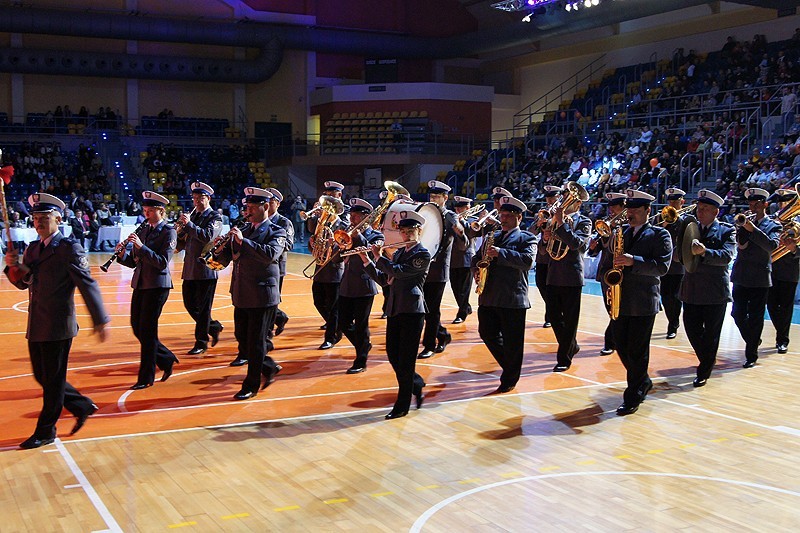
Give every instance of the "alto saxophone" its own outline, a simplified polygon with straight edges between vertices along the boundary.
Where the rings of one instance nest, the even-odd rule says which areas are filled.
[[[495,227],[494,225],[489,232],[485,236],[482,248],[482,255],[480,260],[476,264],[478,271],[478,275],[476,281],[476,294],[481,295],[485,287],[488,276],[488,268],[492,258],[488,256],[488,251],[493,247]]]
[[[621,284],[623,277],[623,270],[615,267],[604,273],[604,281],[607,286],[606,295],[606,302],[609,308],[609,315],[612,320],[616,320],[619,316],[621,297]],[[621,226],[616,226],[613,231],[613,258],[621,257],[624,253],[624,246],[623,231]]]

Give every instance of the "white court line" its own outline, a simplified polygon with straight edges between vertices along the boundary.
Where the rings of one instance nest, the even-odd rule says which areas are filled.
[[[83,488],[94,507],[105,523],[107,527],[105,531],[122,533],[122,529],[116,521],[87,478],[63,444],[60,439],[56,438],[55,443],[56,448],[77,480],[79,485]]]
[[[629,472],[621,471],[593,471],[591,472],[574,472],[534,475],[489,484],[471,489],[452,496],[431,507],[418,518],[409,530],[412,533],[420,533],[425,525],[436,513],[452,503],[477,493],[496,488],[524,482],[558,478],[575,477],[624,476],[636,476],[661,477],[709,481],[750,488],[764,490],[792,496],[800,497],[800,493],[790,490],[763,484],[715,477],[672,473],[633,471]]]

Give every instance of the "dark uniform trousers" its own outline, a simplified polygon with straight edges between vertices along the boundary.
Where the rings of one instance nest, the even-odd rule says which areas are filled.
[[[715,365],[721,331],[728,303],[701,305],[697,304],[683,303],[683,323],[688,338],[699,360],[697,379],[708,379]]]
[[[614,335],[617,345],[617,352],[626,369],[628,386],[624,392],[623,399],[624,403],[631,406],[639,405],[645,399],[646,393],[653,384],[648,375],[649,355],[649,345],[655,320],[655,315],[639,316],[630,316],[620,315],[612,324]]]
[[[552,318],[550,315],[548,303],[547,292],[548,288],[547,283],[548,267],[548,263],[537,263],[535,265],[535,282],[540,295],[545,305],[545,312],[544,321],[552,323]],[[540,240],[540,247],[542,244]]]
[[[604,332],[604,349],[616,350],[616,345],[613,333],[613,320],[610,319]],[[602,299],[605,308],[610,317],[611,307],[606,296],[608,293],[609,286],[603,281],[601,281]]]
[[[220,332],[222,328],[220,321],[215,320],[211,321],[211,312],[217,283],[217,279],[204,279],[202,280],[183,280],[182,287],[182,294],[184,306],[191,317],[196,322],[195,331],[195,340],[205,346],[208,342],[208,335],[210,331]]]
[[[161,343],[158,336],[158,321],[171,289],[167,288],[153,288],[151,289],[134,289],[131,304],[131,324],[135,337],[139,340],[141,347],[140,355],[141,361],[137,383],[153,383],[155,375],[156,367],[164,371],[178,361],[174,353]]]
[[[340,334],[339,321],[339,292],[340,282],[326,283],[314,281],[312,284],[312,293],[314,305],[321,317],[325,320],[327,325],[324,338],[328,342],[335,343]]]
[[[682,303],[678,297],[680,287],[684,274],[667,274],[661,278],[661,299],[668,322],[668,333],[677,331],[680,323],[680,316],[682,307]]]
[[[351,297],[340,296],[338,302],[338,318],[344,326],[342,332],[356,349],[356,364],[365,363],[367,359],[370,346],[369,318],[375,296]]]
[[[500,387],[514,387],[520,378],[524,347],[525,324],[527,308],[501,308],[480,305],[478,309],[479,335],[502,370],[500,381]]]
[[[38,420],[34,435],[40,439],[47,439],[56,437],[56,423],[64,407],[77,418],[92,411],[93,403],[91,399],[82,395],[66,381],[68,357],[72,342],[72,338],[63,340],[55,341],[28,342],[30,358],[34,377],[43,388],[43,405]]]
[[[450,268],[450,282],[454,297],[458,305],[457,318],[466,319],[467,316],[472,313],[472,309],[469,300],[472,284],[472,276],[470,267]]]
[[[441,323],[441,302],[445,288],[447,282],[426,282],[424,285],[424,298],[429,311],[425,316],[425,323],[422,343],[424,350],[435,350],[437,343],[440,344],[448,337],[448,331]]]
[[[733,304],[731,314],[746,344],[745,353],[747,361],[755,361],[758,357],[757,351],[764,325],[764,315],[769,291],[769,287],[746,287],[737,284],[733,284],[732,294],[733,298]]]
[[[396,402],[393,408],[393,412],[404,412],[409,410],[412,394],[416,395],[420,394],[425,383],[422,377],[415,372],[418,344],[412,339],[419,339],[425,322],[425,313],[403,313],[388,317],[386,331],[386,353],[395,373],[398,384],[398,393]]]
[[[557,361],[559,365],[570,366],[574,355],[578,349],[576,338],[578,325],[582,290],[582,286],[563,286],[549,285],[546,292],[547,302],[547,309],[558,344]]]
[[[277,366],[274,360],[267,354],[269,341],[266,337],[268,325],[274,324],[276,305],[271,306],[250,308],[234,307],[234,318],[235,328],[234,335],[238,344],[238,353],[246,356],[248,360],[248,370],[242,386],[243,391],[257,392],[261,384],[262,373],[272,373]]]
[[[789,345],[789,333],[794,307],[794,299],[798,283],[794,282],[773,279],[773,284],[768,293],[767,306],[770,318],[776,331],[776,345]]]

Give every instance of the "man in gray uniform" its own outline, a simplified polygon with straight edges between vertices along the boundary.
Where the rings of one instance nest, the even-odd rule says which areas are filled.
[[[195,322],[195,343],[193,348],[186,353],[190,355],[197,355],[206,352],[210,334],[212,347],[216,345],[223,327],[221,323],[211,318],[211,314],[218,275],[217,271],[208,268],[201,259],[210,243],[220,234],[222,226],[221,216],[210,205],[210,199],[214,191],[209,185],[196,181],[192,185],[192,197],[194,212],[191,216],[183,212],[176,224],[179,228],[176,251],[185,250],[182,274],[182,295],[185,308]]]
[[[472,276],[470,270],[471,261],[475,251],[474,239],[467,237],[466,241],[461,239],[454,239],[451,255],[450,272],[450,279],[451,289],[458,306],[457,316],[452,323],[456,324],[463,323],[468,315],[472,314],[472,309],[469,301],[472,284]],[[454,196],[453,206],[457,216],[466,211],[470,208],[471,199],[460,196]],[[478,218],[471,217],[461,221],[465,227]],[[465,235],[468,235],[465,228]]]
[[[288,218],[280,214],[278,210],[283,200],[282,193],[273,187],[265,189],[273,195],[268,204],[268,217],[271,222],[284,229],[286,233],[285,246],[284,250],[280,257],[279,264],[280,277],[279,280],[279,290],[282,291],[282,286],[284,278],[286,274],[286,266],[288,258],[288,252],[293,249],[295,234],[294,226]],[[276,336],[282,333],[289,318],[287,314],[279,308],[276,311],[274,334],[272,330],[272,324],[268,325],[268,336]]]
[[[80,394],[66,379],[69,353],[73,339],[78,333],[74,300],[74,293],[76,286],[83,297],[97,333],[102,342],[107,338],[105,326],[110,320],[104,309],[98,285],[91,276],[86,255],[81,245],[71,238],[64,237],[58,230],[65,204],[59,199],[43,192],[29,196],[35,228],[40,240],[27,248],[20,265],[18,252],[11,247],[7,252],[5,274],[15,287],[29,290],[27,338],[33,374],[43,391],[43,404],[34,434],[19,445],[24,449],[30,449],[53,443],[56,436],[56,423],[64,407],[77,418],[71,434],[75,434],[98,408],[91,399]]]

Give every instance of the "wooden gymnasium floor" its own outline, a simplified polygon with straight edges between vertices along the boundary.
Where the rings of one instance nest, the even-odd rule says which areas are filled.
[[[755,369],[742,370],[743,344],[729,316],[726,320],[717,370],[706,388],[692,389],[694,356],[682,331],[675,340],[665,341],[665,316],[659,314],[652,343],[651,373],[656,387],[636,415],[616,417],[625,375],[617,356],[598,356],[607,319],[600,297],[584,294],[579,337],[582,349],[569,373],[552,374],[555,346],[552,330],[541,328],[542,302],[532,287],[523,378],[513,394],[489,396],[498,384],[497,367],[478,337],[475,314],[463,325],[449,325],[455,314],[449,287],[443,305],[443,320],[454,337],[446,352],[417,365],[429,385],[424,409],[396,421],[384,421],[395,394],[395,381],[383,350],[384,322],[379,319],[380,296],[373,311],[373,354],[366,374],[345,376],[353,355],[347,340],[328,351],[319,351],[321,322],[311,303],[310,282],[299,275],[309,256],[292,256],[281,307],[292,317],[273,354],[284,368],[277,381],[253,401],[232,402],[244,370],[227,366],[235,353],[228,271],[218,285],[214,314],[226,327],[218,346],[200,358],[183,355],[191,346],[192,324],[181,303],[179,273],[161,320],[161,338],[182,360],[170,381],[142,391],[129,391],[138,370],[138,345],[129,328],[130,270],[115,265],[107,275],[93,267],[113,319],[110,343],[100,344],[84,328],[73,344],[69,380],[101,407],[76,438],[64,437],[74,423],[68,413],[58,427],[62,440],[38,450],[18,451],[14,447],[32,432],[40,405],[40,390],[31,376],[25,340],[26,294],[0,281],[0,338],[4,346],[0,377],[0,464],[4,480],[0,494],[0,531],[431,531],[549,531],[796,530],[800,517],[800,478],[796,459],[800,435],[798,383],[800,335],[793,325],[791,352],[781,357],[772,348],[775,331],[767,321],[761,359]],[[93,254],[92,262],[99,265],[107,255]]]

